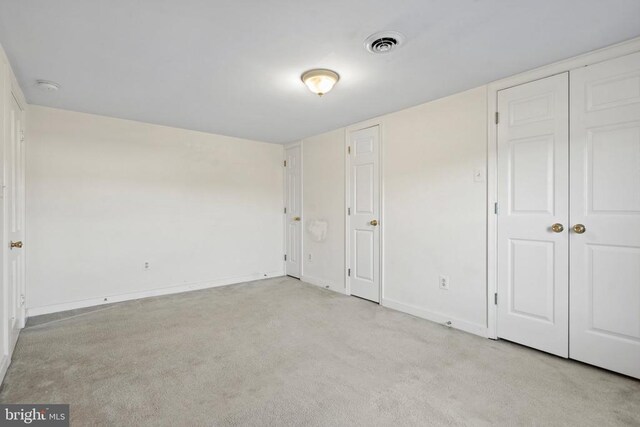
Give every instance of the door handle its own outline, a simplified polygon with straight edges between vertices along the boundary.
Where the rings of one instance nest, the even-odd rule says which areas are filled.
[[[586,227],[582,224],[577,224],[573,226],[573,231],[578,234],[582,234],[586,231]]]
[[[551,226],[551,230],[556,233],[561,233],[564,229],[563,225],[559,223],[556,223]]]
[[[23,246],[23,242],[21,241],[13,242],[12,240],[10,243],[10,249],[17,248],[22,248]]]
[[[378,221],[375,219],[370,221],[370,225],[375,226],[379,225],[378,224]]]
[[[293,218],[293,221],[300,221],[301,219],[301,217],[297,216]]]

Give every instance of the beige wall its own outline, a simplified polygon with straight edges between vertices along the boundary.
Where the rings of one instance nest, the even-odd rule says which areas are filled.
[[[178,285],[282,273],[282,146],[33,106],[29,126],[27,225],[30,239],[28,277],[28,307],[35,308],[132,292],[152,291]],[[378,118],[383,130],[384,246],[384,305],[480,334],[486,332],[486,181],[474,182],[476,170],[486,177],[486,87],[482,87]],[[344,228],[345,128],[303,140],[303,280],[344,292]],[[326,238],[319,240],[309,230],[314,220],[328,224]],[[450,290],[439,290],[438,278],[440,274],[450,277]],[[151,268],[145,272],[143,263],[150,262]]]
[[[344,210],[345,196],[344,188],[345,176],[344,142],[344,129],[334,131],[303,140],[303,206],[305,230],[303,234],[303,280],[325,287],[343,292],[345,285],[344,275],[345,263],[344,238],[345,232]],[[323,240],[316,230],[320,229],[326,225],[326,236]]]
[[[486,334],[486,116],[486,87],[481,87],[381,117],[366,124],[381,123],[383,132],[383,185],[384,189],[383,216],[384,249],[383,305],[443,323],[451,320],[453,326],[482,335]],[[321,279],[318,284],[342,282],[337,280],[344,277],[344,128],[303,141],[305,214],[306,221],[318,217],[330,218],[332,227],[340,229],[340,235],[322,244],[322,250],[305,235],[305,251],[314,250],[313,266],[305,262],[304,273]],[[438,284],[439,274],[450,278],[450,290],[440,290]],[[482,182],[474,182],[475,171],[481,171]]]
[[[474,182],[474,171],[479,171],[486,177],[486,133],[486,87],[481,87],[383,117],[384,135],[383,168],[384,198],[384,300],[387,305],[440,321],[452,321],[454,326],[480,333],[486,326],[486,178],[481,182]],[[438,284],[439,274],[450,278],[449,290],[440,290]]]
[[[173,286],[199,287],[282,274],[282,215],[283,197],[282,146],[43,107],[32,106],[29,111],[27,165],[27,302],[30,315],[97,303],[108,297],[108,301],[166,291]]]

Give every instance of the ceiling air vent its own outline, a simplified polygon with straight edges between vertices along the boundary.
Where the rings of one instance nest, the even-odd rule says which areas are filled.
[[[404,43],[405,37],[401,33],[393,31],[382,32],[376,33],[368,37],[365,41],[365,47],[369,52],[377,54],[383,54],[388,53]]]

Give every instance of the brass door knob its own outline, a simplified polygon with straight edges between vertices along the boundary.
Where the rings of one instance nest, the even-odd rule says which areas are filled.
[[[556,233],[561,233],[564,229],[563,225],[559,223],[556,223],[551,226],[551,230]]]
[[[578,234],[582,234],[586,231],[586,227],[582,224],[577,224],[573,226],[573,231]]]
[[[297,216],[292,219],[295,221],[300,221],[301,219],[301,217]]]
[[[11,249],[16,248],[22,248],[23,246],[23,242],[21,241],[13,242],[12,240],[10,243],[10,247]]]
[[[375,220],[370,221],[370,225],[375,226],[379,225],[378,224],[378,221],[374,219]]]

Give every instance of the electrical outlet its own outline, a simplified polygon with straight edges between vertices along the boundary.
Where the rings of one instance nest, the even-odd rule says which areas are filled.
[[[448,276],[440,275],[439,278],[439,288],[444,290],[448,290],[449,288],[449,278]]]
[[[308,255],[308,262],[311,263],[312,261],[312,255],[310,252]]]
[[[144,270],[149,270],[150,268],[150,264],[149,262],[145,262],[144,265]]]

